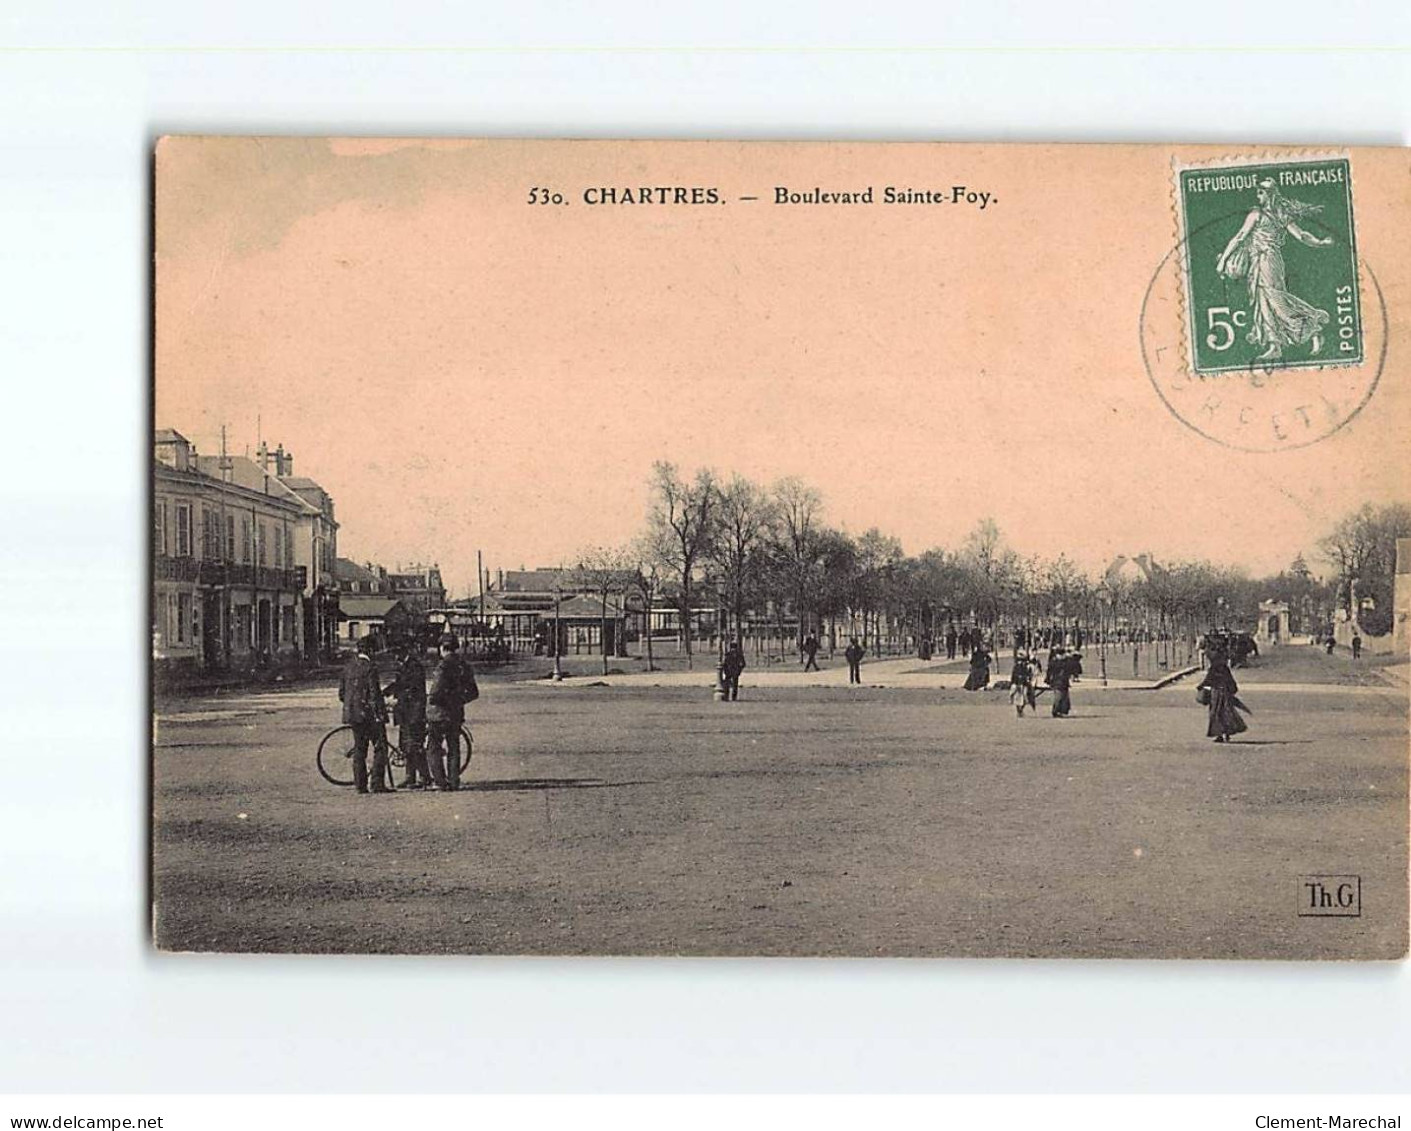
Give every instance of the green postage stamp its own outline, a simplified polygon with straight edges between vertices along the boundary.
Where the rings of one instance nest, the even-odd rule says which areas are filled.
[[[1271,369],[1349,365],[1363,361],[1363,333],[1353,215],[1350,161],[1346,157],[1201,166],[1177,171],[1192,368],[1199,375],[1252,368]]]

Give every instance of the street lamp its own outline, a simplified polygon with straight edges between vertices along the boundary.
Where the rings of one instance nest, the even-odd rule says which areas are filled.
[[[1099,653],[1100,675],[1102,686],[1107,687],[1108,683],[1106,655],[1108,611],[1115,599],[1115,595],[1110,586],[1105,583],[1098,587],[1098,595],[1100,611]]]

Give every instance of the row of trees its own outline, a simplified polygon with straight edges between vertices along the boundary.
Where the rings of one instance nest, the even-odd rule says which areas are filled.
[[[1199,562],[1173,562],[1129,581],[1118,575],[1091,576],[1062,553],[1053,559],[1021,555],[1008,545],[993,520],[981,520],[955,551],[934,548],[909,557],[897,539],[873,527],[856,537],[826,522],[821,493],[797,478],[787,477],[766,486],[736,474],[724,479],[705,468],[685,477],[671,462],[657,462],[651,471],[651,506],[641,535],[625,547],[589,550],[578,563],[580,585],[601,595],[605,620],[610,595],[630,585],[650,609],[668,592],[678,608],[682,648],[690,659],[692,611],[704,605],[718,610],[720,636],[773,630],[779,640],[840,629],[870,642],[892,638],[935,639],[949,623],[971,623],[992,632],[1042,625],[1081,626],[1088,636],[1137,633],[1168,639],[1217,627],[1252,627],[1261,599],[1286,600],[1307,631],[1328,623],[1336,601],[1351,611],[1355,601],[1369,599],[1377,619],[1366,630],[1389,624],[1396,538],[1411,536],[1411,507],[1365,508],[1338,525],[1321,547],[1338,574],[1330,585],[1317,580],[1301,559],[1277,576],[1254,579],[1235,569]]]

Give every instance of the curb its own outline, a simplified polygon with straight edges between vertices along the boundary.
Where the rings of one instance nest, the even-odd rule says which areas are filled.
[[[1202,670],[1201,665],[1193,665],[1179,671],[1171,674],[1152,684],[1149,690],[1159,690],[1189,675]]]

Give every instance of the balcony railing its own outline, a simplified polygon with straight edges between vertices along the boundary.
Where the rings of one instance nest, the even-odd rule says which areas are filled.
[[[154,559],[154,575],[156,580],[190,582],[208,586],[244,586],[275,591],[300,592],[306,587],[307,569],[301,566],[285,569],[260,566],[247,563],[231,563],[200,560],[188,557],[170,557],[157,555]]]

